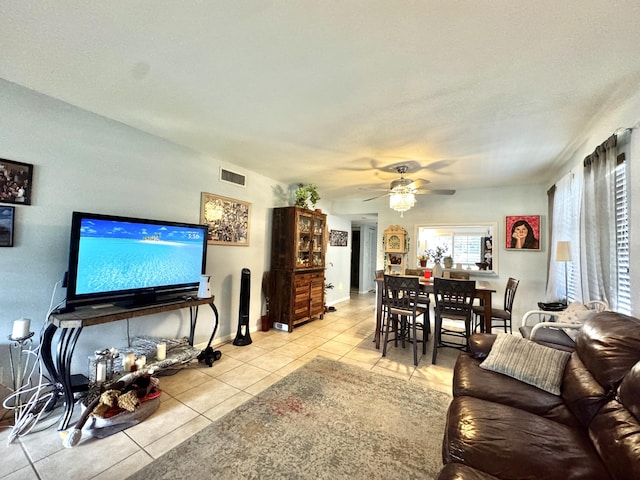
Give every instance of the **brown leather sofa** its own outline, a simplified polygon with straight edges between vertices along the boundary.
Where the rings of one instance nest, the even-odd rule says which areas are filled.
[[[561,395],[555,395],[506,375],[483,369],[479,366],[489,353],[497,335],[473,334],[470,353],[461,353],[454,369],[453,390],[454,398],[449,408],[443,444],[444,467],[439,474],[438,480],[534,479],[557,480],[593,479],[640,480],[640,319],[611,312],[601,312],[590,317],[578,333],[575,350],[566,364],[562,378]]]

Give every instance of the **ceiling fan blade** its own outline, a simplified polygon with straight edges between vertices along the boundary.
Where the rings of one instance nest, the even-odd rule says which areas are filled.
[[[364,202],[369,201],[377,199],[382,197],[388,195],[388,191],[387,193],[385,193],[363,200]]]
[[[450,189],[435,189],[431,190],[419,190],[414,193],[419,194],[423,194],[442,195],[454,195],[456,192],[456,190]]]
[[[420,187],[429,183],[430,183],[430,181],[425,179],[418,179],[406,186],[409,188],[416,190],[420,189]]]

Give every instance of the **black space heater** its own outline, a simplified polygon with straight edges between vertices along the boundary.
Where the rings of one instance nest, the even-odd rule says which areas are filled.
[[[233,345],[240,346],[248,345],[252,343],[249,330],[249,317],[250,295],[250,283],[251,273],[248,268],[243,268],[241,276],[241,284],[239,308],[239,316],[237,334],[233,342]]]

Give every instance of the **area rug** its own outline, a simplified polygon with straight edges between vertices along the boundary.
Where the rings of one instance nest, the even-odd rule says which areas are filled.
[[[136,480],[187,479],[433,479],[442,466],[441,450],[446,413],[451,397],[447,394],[340,362],[317,357],[129,477]]]

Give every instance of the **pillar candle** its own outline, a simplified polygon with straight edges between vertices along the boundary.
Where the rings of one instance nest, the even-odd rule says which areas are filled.
[[[98,383],[102,383],[106,381],[106,363],[100,362],[97,363],[96,374],[96,382]]]
[[[162,342],[164,343],[161,343],[157,344],[157,353],[156,357],[158,361],[161,361],[166,359],[166,343]]]
[[[146,357],[144,354],[136,359],[135,363],[138,369],[139,370],[143,368],[146,364]]]
[[[30,332],[29,333],[30,327],[30,319],[22,318],[14,321],[13,326],[11,338],[15,339],[24,338],[28,336]]]
[[[124,354],[123,361],[123,369],[125,373],[130,372],[132,367],[135,363],[135,356],[134,352],[128,352]]]

